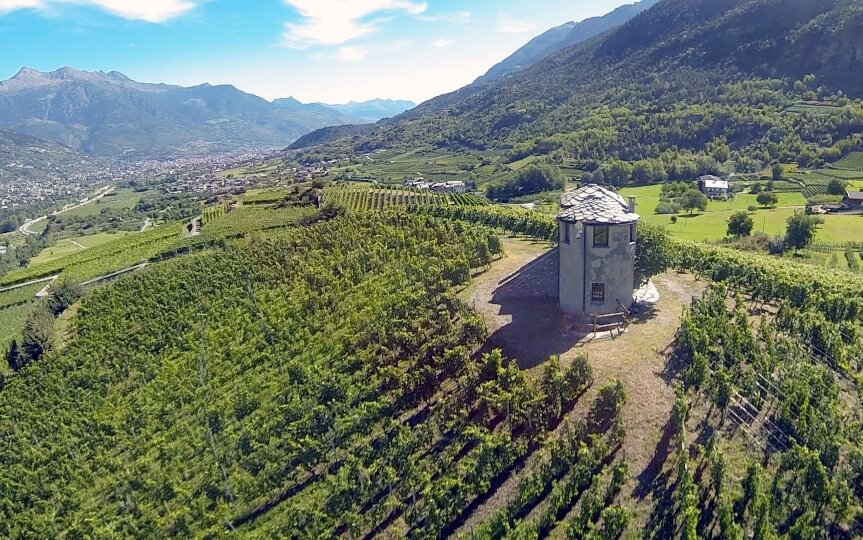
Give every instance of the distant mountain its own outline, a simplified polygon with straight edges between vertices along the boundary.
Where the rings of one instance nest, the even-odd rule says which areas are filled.
[[[374,132],[375,128],[375,124],[350,124],[323,128],[316,130],[301,137],[288,148],[290,150],[301,149],[327,143],[336,139],[347,140],[357,140],[362,136]]]
[[[476,84],[487,84],[493,81],[527,68],[550,55],[569,47],[588,40],[628,21],[640,13],[656,4],[660,0],[643,0],[632,4],[622,6],[603,16],[586,19],[580,22],[569,22],[549,30],[529,42],[510,56],[490,69],[487,73],[477,79]]]
[[[355,119],[355,123],[361,124],[366,123],[373,123],[385,118],[390,118],[416,107],[415,103],[411,101],[394,100],[384,99],[377,99],[363,102],[352,102],[342,105],[320,104],[325,107],[338,111]]]
[[[188,88],[177,86],[136,82],[117,72],[88,72],[67,67],[48,73],[25,68],[11,79],[0,83],[0,128],[9,128],[41,138],[56,141],[88,155],[133,158],[159,158],[266,147],[281,148],[316,128],[348,122],[348,117],[315,107],[293,107],[279,106],[230,86],[213,86],[205,84]]]
[[[331,126],[350,124],[363,123],[358,119],[332,107],[317,103],[305,104],[292,97],[273,100],[273,104],[284,110],[304,117],[317,124],[316,129]]]

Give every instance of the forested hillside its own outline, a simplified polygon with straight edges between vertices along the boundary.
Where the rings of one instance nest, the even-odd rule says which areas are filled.
[[[448,148],[510,148],[512,160],[529,155],[546,155],[557,161],[575,159],[579,168],[591,171],[603,167],[603,180],[613,183],[681,179],[724,167],[744,171],[757,170],[773,160],[797,161],[807,165],[819,159],[832,160],[860,146],[859,134],[863,125],[863,106],[852,98],[863,96],[863,79],[856,67],[861,51],[860,41],[853,38],[863,30],[863,6],[850,0],[664,0],[614,31],[565,50],[504,81],[482,88],[472,86],[430,101],[390,121],[380,122],[373,131],[331,145],[331,149],[373,150],[378,147],[432,145]],[[800,103],[821,103],[822,109],[802,112],[791,108]],[[634,166],[648,169],[641,179],[632,175]],[[320,144],[328,139],[311,135],[306,140]]]
[[[546,57],[564,49],[588,40],[626,22],[636,15],[656,4],[659,0],[643,0],[632,4],[624,5],[603,16],[594,17],[577,22],[569,22],[549,30],[533,39],[504,60],[494,66],[485,74],[476,80],[474,84],[489,84],[496,80],[527,68]]]

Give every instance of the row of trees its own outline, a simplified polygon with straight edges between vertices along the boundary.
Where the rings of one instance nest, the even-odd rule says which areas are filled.
[[[547,164],[529,165],[500,181],[487,185],[486,194],[488,198],[502,202],[507,202],[514,198],[543,192],[564,189],[565,179],[558,168]]]
[[[808,246],[814,239],[818,226],[824,223],[823,217],[813,215],[809,215],[798,212],[787,219],[786,232],[782,238],[773,243],[783,250],[793,249],[795,252]],[[727,224],[727,235],[740,239],[751,236],[754,226],[754,220],[746,211],[738,211],[730,217]]]

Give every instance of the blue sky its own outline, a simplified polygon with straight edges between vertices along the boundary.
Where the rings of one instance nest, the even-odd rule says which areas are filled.
[[[68,65],[85,70],[117,70],[137,80],[188,85],[204,83],[234,85],[243,90],[270,99],[293,96],[305,102],[318,101],[334,103],[383,97],[421,101],[466,85],[540,32],[564,22],[600,15],[632,0],[477,0],[469,2],[450,0],[155,0],[0,0],[0,80],[13,76],[23,65],[45,71]]]

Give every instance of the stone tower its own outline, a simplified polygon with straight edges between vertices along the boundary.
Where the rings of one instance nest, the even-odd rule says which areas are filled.
[[[633,302],[637,228],[640,217],[634,213],[634,204],[627,204],[620,195],[600,186],[592,184],[564,193],[561,197],[561,210],[558,216],[560,256],[559,279],[559,300],[561,309],[566,313],[585,317],[618,313],[630,307]]]

